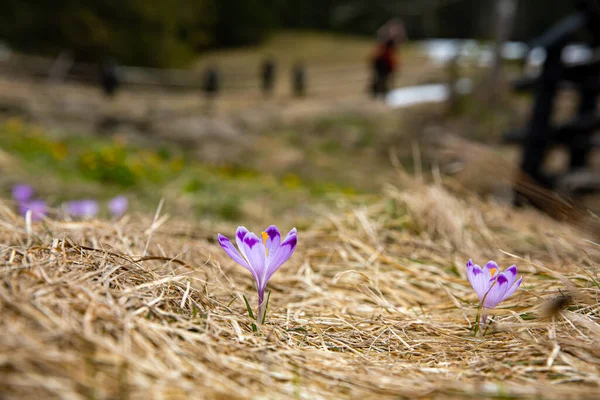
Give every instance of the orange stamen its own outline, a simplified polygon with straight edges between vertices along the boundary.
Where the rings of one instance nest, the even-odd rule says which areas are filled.
[[[491,277],[493,277],[497,269],[498,268],[490,268]]]
[[[263,240],[263,243],[266,247],[267,238],[268,240],[269,236],[266,232],[263,231],[261,234],[261,236]],[[265,248],[266,252],[266,256],[268,257],[269,250],[267,249],[269,248]]]

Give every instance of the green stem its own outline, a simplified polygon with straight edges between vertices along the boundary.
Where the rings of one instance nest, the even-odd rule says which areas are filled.
[[[482,313],[481,318],[479,322],[480,323],[479,332],[482,337],[483,337],[485,331],[484,329],[487,322],[487,314],[486,314],[484,309],[482,307]]]

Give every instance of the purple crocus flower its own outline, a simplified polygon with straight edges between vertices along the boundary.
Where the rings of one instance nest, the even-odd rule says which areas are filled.
[[[478,265],[473,264],[472,260],[469,260],[466,266],[468,279],[479,298],[483,311],[481,321],[481,326],[484,326],[487,317],[485,310],[496,307],[501,302],[509,297],[515,292],[522,282],[522,277],[516,280],[517,274],[517,268],[514,264],[501,273],[497,273],[499,268],[496,262],[490,261],[482,268]]]
[[[80,217],[87,218],[96,216],[99,210],[99,206],[97,201],[89,199],[81,200],[71,201],[67,203],[67,212],[70,216],[75,217]]]
[[[123,215],[127,211],[128,207],[128,200],[124,195],[120,195],[115,197],[108,202],[108,207],[110,211],[114,217],[119,217]]]
[[[290,231],[282,242],[280,233],[276,226],[270,225],[265,231],[261,233],[261,240],[259,237],[242,226],[238,227],[236,233],[236,241],[239,252],[227,237],[218,234],[219,243],[230,257],[236,262],[249,270],[254,277],[256,284],[258,295],[258,305],[257,322],[262,323],[266,305],[264,301],[264,295],[266,286],[269,280],[276,271],[288,260],[295,250],[297,242],[297,232],[295,227]]]
[[[13,199],[20,203],[24,203],[30,201],[34,194],[34,190],[33,187],[27,184],[15,184],[12,189],[12,193]]]
[[[38,221],[42,219],[46,215],[47,211],[47,205],[45,201],[41,200],[33,200],[31,201],[23,202],[19,204],[19,211],[22,216],[26,216],[27,212],[31,209],[31,217],[32,221]]]

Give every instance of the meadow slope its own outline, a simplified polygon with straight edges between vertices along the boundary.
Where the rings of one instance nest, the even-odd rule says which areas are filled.
[[[361,207],[349,206],[336,214],[324,215],[309,228],[299,231],[297,252],[274,276],[269,285],[271,300],[266,324],[254,333],[241,296],[257,301],[250,274],[227,257],[216,242],[213,228],[164,215],[130,215],[118,221],[98,220],[79,222],[46,221],[28,226],[7,201],[0,201],[0,391],[6,399],[166,399],[295,398],[318,399],[363,398],[597,398],[600,381],[600,345],[598,266],[600,247],[585,233],[531,210],[515,210],[469,195],[459,198],[443,185],[424,185],[409,177]],[[521,288],[494,312],[494,321],[483,338],[474,336],[472,330],[478,301],[467,280],[464,265],[471,258],[480,265],[493,258],[504,268],[516,263],[525,280]],[[236,226],[223,224],[219,232],[231,236]]]

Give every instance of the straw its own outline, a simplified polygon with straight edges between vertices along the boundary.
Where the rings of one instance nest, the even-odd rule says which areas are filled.
[[[299,233],[296,254],[270,281],[269,319],[254,333],[242,296],[254,303],[256,295],[248,272],[233,263],[214,240],[216,233],[174,218],[156,224],[156,217],[133,217],[119,224],[109,221],[64,222],[48,220],[30,225],[0,202],[0,391],[5,399],[222,399],[273,398],[334,399],[357,398],[480,398],[485,397],[594,398],[600,386],[600,343],[598,266],[600,247],[594,238],[565,223],[553,220],[533,210],[515,210],[469,196],[460,199],[440,183],[432,186],[406,178],[396,187],[389,186],[379,200],[326,217]],[[494,258],[502,266],[517,264],[524,277],[523,287],[493,312],[493,321],[484,337],[472,336],[478,301],[466,277],[465,264],[470,257],[480,264]]]

